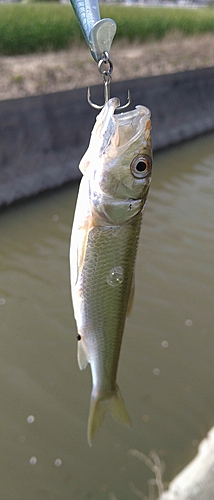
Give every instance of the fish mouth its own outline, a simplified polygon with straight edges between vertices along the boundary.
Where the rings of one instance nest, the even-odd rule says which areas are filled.
[[[145,141],[145,147],[147,144],[147,142],[150,136],[150,124],[151,114],[149,109],[142,105],[137,105],[134,110],[129,111],[120,113],[115,115],[116,109],[120,106],[120,102],[118,98],[113,98],[108,101],[109,107],[111,110],[110,114],[114,116],[115,124],[115,130],[111,140],[111,144],[121,151],[127,149],[140,138],[142,142]]]

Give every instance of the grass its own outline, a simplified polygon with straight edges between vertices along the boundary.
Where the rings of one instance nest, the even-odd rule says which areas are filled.
[[[0,4],[0,54],[9,55],[14,55],[39,52],[44,52],[52,50],[56,51],[67,47],[73,43],[83,41],[81,33],[77,22],[70,6],[52,3],[19,4]]]
[[[149,38],[162,39],[167,33],[176,31],[186,35],[201,34],[209,32],[214,33],[214,9],[197,9],[165,8],[122,8],[119,6],[115,6],[111,11],[111,7],[107,10],[109,17],[113,17],[117,23],[118,27],[117,33],[119,37],[126,37],[130,40],[139,39],[143,41],[147,40]],[[106,11],[103,7],[103,13]]]
[[[67,48],[73,44],[83,43],[84,39],[71,6],[54,3],[42,3],[38,2],[27,4],[0,4],[0,55],[12,55],[51,51],[56,51]],[[130,41],[136,40],[145,41],[149,39],[160,39],[170,32],[179,32],[184,35],[203,34],[209,32],[214,33],[214,9],[184,9],[127,7],[119,5],[102,5],[101,10],[101,17],[111,17],[117,22],[117,39],[125,38]]]

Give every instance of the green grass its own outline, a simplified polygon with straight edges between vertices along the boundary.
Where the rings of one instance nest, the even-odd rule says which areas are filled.
[[[179,32],[185,35],[201,34],[203,33],[210,32],[214,33],[214,9],[192,9],[170,8],[147,8],[133,7],[129,8],[125,7],[115,6],[108,9],[104,8],[102,9],[103,17],[107,16],[112,17],[116,21],[118,26],[117,33],[118,37],[123,37],[131,40],[138,39],[144,41],[153,38],[160,39],[170,32]]]
[[[72,11],[71,6],[54,3],[16,4],[0,4],[0,54],[9,55],[13,55],[47,51],[50,50],[56,51],[69,46],[75,41],[78,43],[83,39],[77,22]]]
[[[0,4],[0,54],[9,55],[22,54],[47,51],[51,50],[56,51],[84,41],[82,34],[72,8],[70,5],[64,5],[56,3],[42,3],[38,2],[27,4]],[[160,39],[170,32],[180,32],[185,35],[201,34],[209,32],[214,33],[214,9],[179,9],[127,7],[119,5],[114,5],[104,6],[101,6],[101,17],[109,17],[114,19],[117,24],[117,32],[116,39],[123,38],[130,40],[136,40],[145,41],[151,38]]]

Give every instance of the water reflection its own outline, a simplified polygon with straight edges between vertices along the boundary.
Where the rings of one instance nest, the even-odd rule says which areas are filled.
[[[90,369],[80,373],[76,359],[76,329],[71,309],[68,257],[71,226],[77,191],[77,186],[67,188],[9,208],[1,212],[1,283],[0,287],[1,343],[0,383],[1,393],[1,475],[0,494],[2,500],[69,500],[81,500],[85,499],[108,500],[114,496],[119,500],[130,500],[137,498],[129,484],[135,484],[146,496],[151,473],[148,468],[127,453],[131,449],[141,450],[147,457],[151,450],[156,450],[166,465],[165,481],[169,481],[196,453],[198,444],[214,424],[213,315],[213,295],[214,235],[213,231],[214,139],[211,135],[155,155],[154,175],[143,225],[137,262],[135,303],[131,317],[127,321],[120,360],[118,381],[133,422],[131,431],[121,427],[108,416],[91,449],[87,446],[86,431],[91,386]]]

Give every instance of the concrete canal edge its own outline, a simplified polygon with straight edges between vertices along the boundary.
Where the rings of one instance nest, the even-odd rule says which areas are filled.
[[[47,189],[55,188],[69,181],[80,179],[78,167],[79,160],[87,147],[90,135],[97,112],[90,107],[86,100],[86,88],[31,97],[0,101],[0,206],[7,205],[17,200],[34,195]],[[161,149],[210,131],[214,130],[214,68],[207,68],[193,71],[140,79],[123,82],[112,83],[112,95],[120,98],[122,103],[126,102],[127,90],[130,89],[132,98],[132,108],[138,104],[143,104],[152,111],[153,145],[154,150]],[[92,100],[102,103],[102,85],[91,87]]]

